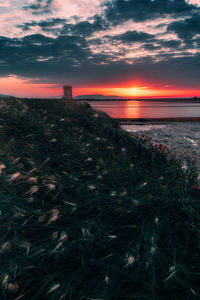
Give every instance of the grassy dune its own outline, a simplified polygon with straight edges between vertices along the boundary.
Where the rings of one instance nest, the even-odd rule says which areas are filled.
[[[97,112],[84,105],[66,105],[57,101],[21,101],[13,99],[2,99],[0,103],[0,197],[0,280],[1,286],[0,299],[32,299],[76,300],[103,299],[108,300],[145,299],[168,300],[199,299],[200,294],[199,227],[199,189],[191,187],[197,185],[197,176],[195,168],[188,160],[182,162],[161,145],[152,145],[149,140],[133,137],[121,130],[116,122],[103,113]]]

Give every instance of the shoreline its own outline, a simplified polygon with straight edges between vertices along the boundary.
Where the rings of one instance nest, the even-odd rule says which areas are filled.
[[[151,137],[153,142],[161,144],[166,146],[172,151],[178,155],[176,156],[185,156],[189,155],[195,162],[197,169],[200,175],[200,162],[199,158],[200,150],[200,122],[195,120],[190,121],[186,122],[182,120],[178,122],[170,121],[153,122],[147,121],[147,123],[144,119],[142,123],[137,121],[127,124],[128,123],[120,124],[121,128],[128,132],[134,136],[135,135]]]
[[[112,99],[107,98],[103,99],[93,98],[83,98],[77,99],[75,96],[72,101],[73,103],[77,102],[77,103],[82,101],[91,102],[108,102],[119,101],[123,102],[130,101],[135,101],[142,102],[140,101],[157,102],[170,102],[174,103],[174,102],[193,103],[200,103],[200,97],[194,98],[180,98],[176,97],[172,98],[110,98]],[[26,97],[8,96],[5,97],[0,97],[0,99],[5,99],[10,98],[22,100],[35,101],[35,100],[38,101],[38,100],[43,101],[53,101],[58,102],[62,101],[63,103],[62,96],[54,98],[44,98],[34,97],[30,98]]]
[[[164,122],[182,122],[184,121],[189,122],[196,121],[200,121],[200,117],[180,117],[176,118],[143,118],[136,119],[130,118],[112,118],[116,120],[121,124],[125,124],[130,125],[135,123],[136,122],[140,123],[145,122],[159,122],[157,123]]]

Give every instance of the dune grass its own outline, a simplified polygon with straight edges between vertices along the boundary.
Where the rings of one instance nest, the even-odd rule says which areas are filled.
[[[141,299],[168,300],[199,299],[200,294],[199,227],[199,191],[191,188],[198,185],[196,168],[188,161],[181,161],[166,148],[161,145],[153,145],[150,140],[134,137],[120,129],[118,123],[102,113],[93,110],[86,105],[66,104],[60,102],[2,99],[0,105],[0,127],[1,131],[0,142],[0,240],[0,261],[1,299],[60,299],[79,300],[96,299],[115,300]]]

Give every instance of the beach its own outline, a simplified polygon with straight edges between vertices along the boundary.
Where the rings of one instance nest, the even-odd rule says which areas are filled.
[[[195,162],[198,170],[200,173],[200,162],[199,158],[200,152],[200,122],[196,121],[183,121],[175,122],[165,121],[143,122],[133,121],[131,125],[121,125],[122,128],[130,132],[134,135],[138,134],[140,136],[144,135],[145,136],[151,137],[154,142],[168,146],[170,150],[172,150],[179,156],[185,155],[185,156],[189,155]]]

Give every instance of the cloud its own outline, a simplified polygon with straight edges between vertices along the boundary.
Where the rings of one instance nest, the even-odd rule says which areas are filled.
[[[35,77],[40,76],[44,73],[48,72],[50,76],[53,74],[55,69],[64,68],[68,70],[69,66],[75,67],[83,62],[87,62],[90,52],[84,39],[80,37],[66,36],[60,36],[56,38],[45,37],[44,35],[36,34],[27,36],[21,39],[12,39],[4,37],[0,37],[0,74],[15,74],[23,77],[26,76]]]
[[[188,41],[192,39],[196,34],[200,34],[200,15],[198,14],[196,14],[191,17],[185,19],[181,21],[176,21],[171,23],[168,27],[168,31],[171,32],[175,32],[178,36],[181,39],[187,42]]]
[[[24,10],[28,10],[32,11],[32,13],[36,15],[50,13],[52,11],[53,5],[54,0],[33,0],[35,1],[31,1],[31,3],[26,6],[23,7]]]
[[[168,84],[190,86],[199,86],[200,68],[200,56],[197,54],[191,56],[177,57],[168,56],[163,54],[163,60],[157,61],[150,57],[144,57],[139,59],[135,59],[134,63],[129,64],[124,60],[113,61],[110,55],[96,53],[92,53],[88,46],[85,38],[76,36],[66,36],[62,35],[56,38],[46,37],[40,34],[30,35],[21,38],[16,38],[12,39],[4,37],[0,37],[0,76],[16,75],[22,77],[30,78],[33,82],[60,83],[67,81],[74,85],[97,85],[101,83],[102,85],[109,84],[127,84],[127,82],[141,81],[145,84],[164,85]]]
[[[154,43],[145,43],[143,46],[143,48],[149,51],[153,51],[158,50],[165,49],[166,53],[170,57],[172,58],[174,53],[175,52],[170,52],[170,50],[177,50],[181,45],[181,41],[177,40],[170,40],[154,39]],[[166,52],[166,48],[168,49]],[[159,53],[158,51],[158,55],[159,57]],[[163,51],[162,52],[163,54]]]
[[[143,45],[144,49],[151,51],[159,50],[161,47],[161,45],[156,45],[151,43],[147,43],[149,44],[145,44],[144,47]]]
[[[87,18],[96,14],[101,14],[102,10],[103,10],[102,6],[102,2],[104,2],[104,0],[29,0],[27,4],[23,6],[23,9],[30,12],[34,15],[41,15],[53,13],[56,17],[67,18],[71,17],[72,16],[77,16],[79,19],[84,20]],[[24,0],[20,0],[18,1],[22,1]]]
[[[104,30],[107,28],[107,24],[103,21],[101,17],[97,15],[93,16],[93,21],[83,21],[75,23],[76,24],[69,23],[67,19],[61,18],[50,18],[42,21],[36,22],[37,21],[25,22],[25,23],[21,25],[17,25],[17,27],[23,29],[21,30],[26,31],[39,27],[44,32],[49,32],[53,34],[73,35],[78,36],[83,36],[88,37],[92,35],[94,33],[98,31]]]
[[[0,0],[0,7],[10,7],[11,5],[10,1],[8,0]]]
[[[45,32],[55,33],[59,33],[62,29],[63,25],[66,24],[67,20],[66,19],[58,18],[50,18],[37,22],[38,21],[25,22],[25,23],[20,25],[16,25],[16,27],[20,28],[24,31],[28,31],[34,28],[39,27],[40,27],[41,30]]]
[[[13,27],[9,27],[5,36],[0,37],[0,76],[14,75],[29,78],[32,82],[60,83],[66,81],[79,85],[109,85],[127,84],[127,82],[141,81],[147,85],[151,84],[199,86],[200,66],[200,58],[198,51],[200,43],[199,8],[191,4],[190,0],[112,0],[108,1],[100,0],[31,0],[27,1],[19,0],[21,5],[10,8],[9,17]],[[4,32],[8,22],[4,15]],[[15,17],[10,16],[14,10]]]
[[[138,42],[144,42],[148,40],[152,40],[154,37],[155,36],[144,32],[130,31],[128,31],[122,34],[116,35],[111,38],[114,40],[116,40],[127,43]]]
[[[160,17],[164,17],[166,15],[171,15],[178,16],[188,13],[196,8],[195,6],[188,3],[184,0],[114,0],[107,3],[106,16],[112,23],[117,24],[121,23],[128,20],[133,20],[137,22]]]
[[[198,6],[200,7],[200,3],[199,0],[186,0],[186,2],[193,5]]]
[[[176,49],[180,47],[181,45],[181,41],[177,40],[161,40],[160,43],[162,47],[171,48],[176,48]]]
[[[63,28],[63,33],[69,32],[73,35],[87,36],[91,36],[94,33],[98,31],[105,30],[107,27],[106,23],[104,22],[100,16],[96,15],[95,14],[93,22],[89,21],[86,21],[78,22],[75,24],[66,24]]]

